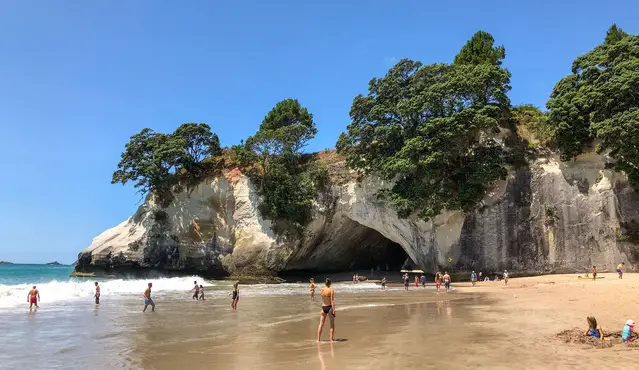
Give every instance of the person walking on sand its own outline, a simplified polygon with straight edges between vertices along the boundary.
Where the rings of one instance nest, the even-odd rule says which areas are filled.
[[[419,281],[417,275],[415,275],[414,283],[416,287],[419,287]]]
[[[315,293],[315,290],[316,286],[313,278],[311,278],[310,281],[310,297],[312,302],[316,301],[315,300],[314,297]]]
[[[237,304],[239,300],[240,295],[239,294],[239,282],[237,282],[233,285],[232,298],[232,310],[237,310]]]
[[[596,268],[597,267],[593,265],[591,272],[592,272],[593,280],[594,281],[596,281],[597,272]]]
[[[623,270],[625,266],[625,265],[624,261],[617,266],[618,279],[623,279]]]
[[[204,289],[203,285],[199,285],[200,289],[199,288],[200,295],[199,300],[205,300],[204,295]]]
[[[194,281],[194,287],[190,290],[194,293],[192,297],[193,300],[198,300],[199,293],[199,289],[200,289],[198,284],[197,281]]]
[[[506,285],[508,284],[509,274],[507,270],[504,270],[503,277],[505,284]]]
[[[39,308],[38,302],[40,301],[40,297],[39,292],[35,285],[34,285],[30,291],[29,292],[27,298],[27,302],[30,303],[29,310],[31,311],[34,304],[37,310],[38,307]]]
[[[148,282],[148,286],[143,295],[144,299],[144,308],[142,312],[145,312],[148,306],[151,305],[152,307],[152,312],[156,311],[155,310],[155,305],[151,297],[152,283]]]
[[[445,271],[443,276],[444,284],[447,293],[448,292],[450,291],[451,278],[447,271]]]
[[[420,280],[420,282],[423,288],[424,287],[425,289],[426,279],[425,275],[421,275]]]
[[[442,275],[440,271],[437,271],[435,277],[436,290],[438,294],[440,292],[440,288],[442,283]]]
[[[405,291],[408,291],[409,283],[409,278],[408,274],[405,274],[404,277],[404,285]]]
[[[100,288],[98,282],[95,282],[95,292],[94,296],[95,300],[95,304],[98,305],[100,304]]]
[[[381,282],[381,290],[386,290],[386,277],[383,277],[383,278]]]
[[[478,281],[481,282],[482,280],[483,274],[484,273],[480,271],[478,275]]]
[[[330,330],[330,341],[333,342],[335,341],[334,336],[335,326],[334,322],[335,318],[335,308],[334,291],[331,286],[332,284],[331,280],[328,277],[325,281],[325,287],[322,288],[320,292],[322,299],[322,309],[318,328],[317,337],[317,341],[320,342],[321,338],[322,330],[324,326],[327,315],[329,316]]]
[[[472,271],[471,276],[471,282],[473,287],[476,286],[477,280],[477,276],[475,272],[476,271]]]

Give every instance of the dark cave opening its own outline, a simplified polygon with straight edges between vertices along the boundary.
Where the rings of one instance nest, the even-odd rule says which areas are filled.
[[[290,276],[308,273],[338,273],[343,272],[368,271],[372,269],[376,272],[379,268],[380,272],[391,271],[398,271],[408,264],[414,268],[418,268],[401,246],[385,237],[377,231],[344,217],[339,223],[324,231],[318,238],[296,252],[289,260],[285,269],[281,272],[279,276]]]

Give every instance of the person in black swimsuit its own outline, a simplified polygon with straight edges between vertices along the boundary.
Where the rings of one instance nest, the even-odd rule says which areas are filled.
[[[239,282],[236,282],[233,287],[232,298],[232,309],[235,310],[237,309],[237,304],[239,300]]]
[[[334,323],[335,315],[335,310],[334,291],[331,287],[332,281],[327,278],[325,282],[325,287],[322,288],[320,292],[322,299],[322,309],[318,331],[318,343],[321,339],[321,335],[324,324],[327,316],[329,317],[330,327],[330,341],[333,342],[334,340],[334,335],[335,327]]]

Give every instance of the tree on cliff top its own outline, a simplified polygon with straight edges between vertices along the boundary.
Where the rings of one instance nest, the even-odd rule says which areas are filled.
[[[210,131],[210,127],[206,124],[187,123],[182,125],[172,134],[157,133],[147,127],[131,137],[129,141],[125,146],[125,150],[121,155],[121,159],[112,177],[112,183],[118,183],[125,184],[131,181],[142,194],[153,190],[166,191],[176,182],[175,173],[181,169],[188,170],[199,164],[207,156],[216,156],[220,151],[220,145],[218,137]]]
[[[249,176],[259,185],[259,189],[262,199],[259,209],[262,217],[274,220],[286,220],[295,230],[300,231],[310,218],[312,203],[317,191],[313,176],[314,172],[306,164],[301,162],[301,150],[315,135],[317,131],[312,114],[295,99],[286,99],[276,104],[274,108],[266,115],[255,135],[248,138],[243,148],[236,147],[236,151],[246,162],[257,163],[258,167],[249,172]]]
[[[484,64],[489,64],[499,66],[505,57],[505,50],[504,46],[494,47],[494,39],[492,35],[483,31],[478,31],[473,36],[462,48],[456,57],[455,55],[454,64],[469,64],[473,65]]]
[[[378,194],[388,198],[402,218],[417,212],[424,220],[434,217],[443,210],[470,209],[484,196],[487,189],[497,180],[505,177],[504,159],[501,146],[493,137],[499,130],[510,122],[509,114],[510,102],[506,94],[509,89],[510,73],[500,66],[504,52],[503,47],[493,47],[493,37],[480,31],[465,45],[453,64],[438,64],[426,65],[406,59],[399,61],[383,78],[374,78],[370,81],[368,96],[355,96],[350,113],[352,122],[338,140],[337,149],[344,154],[350,167],[377,174],[387,180],[395,180],[393,188]]]
[[[613,24],[607,33],[605,42],[574,61],[571,74],[559,81],[555,86],[547,105],[550,112],[551,123],[556,127],[555,140],[561,151],[562,159],[569,160],[581,153],[584,148],[595,140],[598,144],[597,148],[599,152],[607,151],[615,168],[626,173],[635,189],[639,187],[639,36],[629,35]]]

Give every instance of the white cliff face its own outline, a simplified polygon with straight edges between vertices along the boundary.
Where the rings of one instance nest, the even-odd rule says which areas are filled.
[[[271,221],[262,219],[258,211],[259,197],[248,179],[237,170],[203,182],[190,191],[178,194],[168,207],[162,209],[149,198],[130,219],[96,237],[90,247],[79,255],[78,270],[106,269],[111,270],[129,266],[192,271],[211,274],[262,275],[288,270],[341,270],[390,262],[399,264],[407,257],[430,272],[438,269],[496,271],[506,269],[528,273],[583,271],[596,264],[600,270],[609,270],[622,260],[631,268],[636,261],[635,245],[619,241],[623,223],[639,217],[639,196],[629,188],[623,176],[604,168],[604,159],[590,152],[569,163],[562,163],[552,159],[538,160],[528,168],[512,171],[507,180],[497,184],[477,211],[467,214],[460,211],[445,212],[428,222],[414,218],[399,219],[395,211],[375,196],[378,190],[390,185],[374,177],[347,181],[318,196],[313,219],[299,239],[289,239],[274,235]]]

